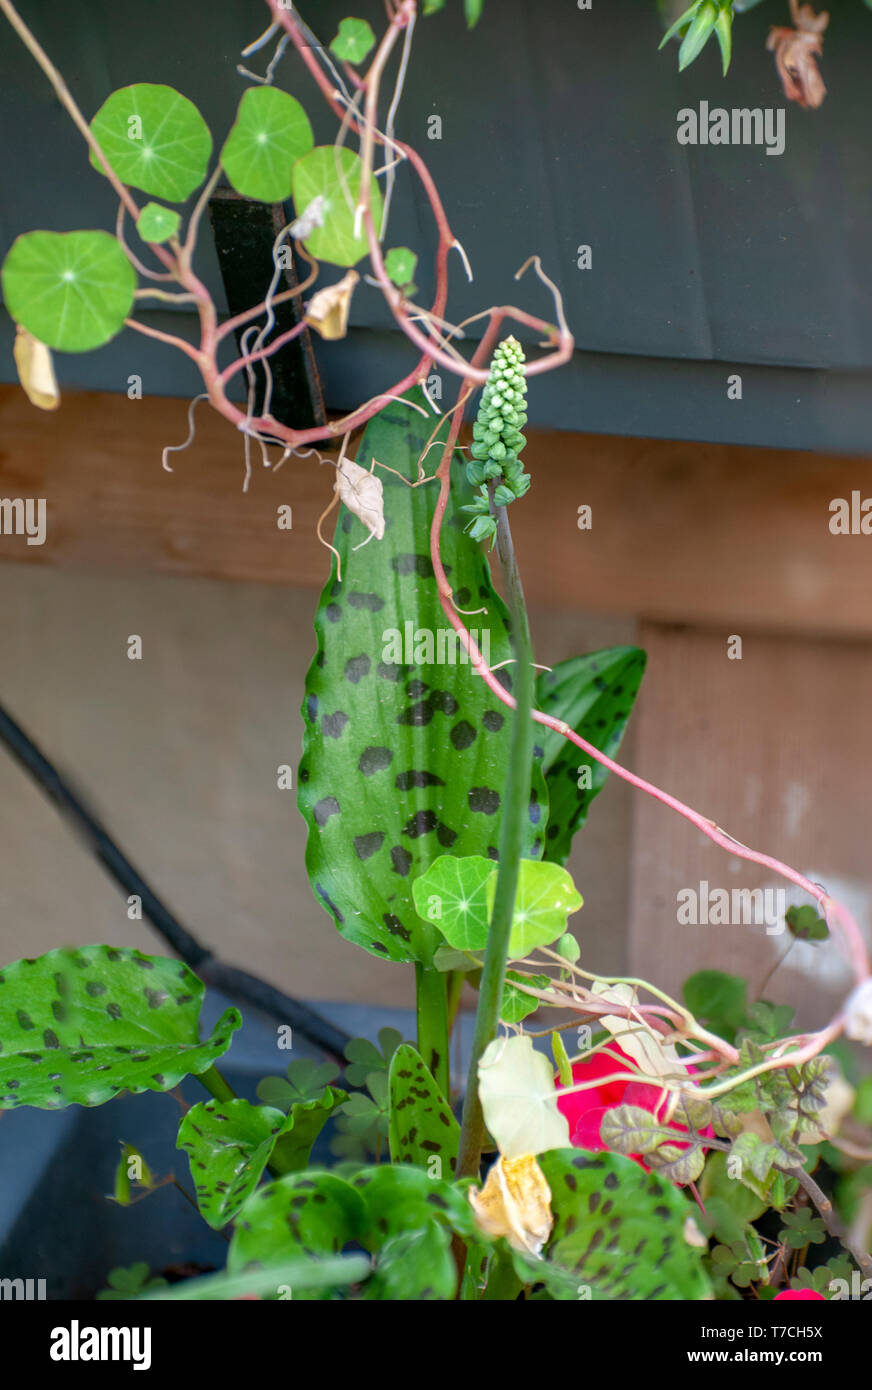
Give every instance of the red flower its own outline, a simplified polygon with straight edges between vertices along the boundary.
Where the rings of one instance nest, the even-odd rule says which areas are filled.
[[[797,1290],[791,1289],[784,1290],[776,1294],[774,1301],[785,1300],[818,1300],[827,1301],[824,1295],[812,1289],[805,1288]]]
[[[665,1115],[669,1098],[658,1085],[617,1080],[590,1087],[586,1090],[558,1096],[558,1109],[567,1119],[570,1131],[570,1141],[573,1146],[593,1151],[605,1151],[608,1147],[602,1140],[600,1130],[602,1119],[608,1110],[621,1105],[630,1105],[646,1110],[662,1121]],[[623,1069],[634,1070],[637,1064],[615,1043],[609,1043],[609,1051],[621,1059],[599,1052],[572,1066],[573,1083],[590,1082],[613,1074]],[[677,1133],[688,1133],[686,1126],[673,1121],[668,1127]],[[646,1171],[651,1171],[638,1154],[631,1155]],[[688,1064],[687,1072],[693,1075],[695,1068]],[[561,1084],[557,1078],[558,1093]]]

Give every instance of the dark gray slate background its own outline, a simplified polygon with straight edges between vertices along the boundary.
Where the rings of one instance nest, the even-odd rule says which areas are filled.
[[[398,132],[424,153],[476,272],[470,287],[455,261],[450,309],[455,320],[491,303],[512,300],[550,316],[548,301],[532,280],[515,286],[513,272],[535,250],[562,289],[579,350],[570,369],[538,380],[530,392],[534,422],[584,431],[863,451],[872,447],[868,397],[872,362],[872,179],[868,150],[872,14],[857,0],[833,0],[822,69],[831,92],[817,113],[785,103],[764,41],[770,23],[785,22],[787,5],[769,0],[735,22],[735,58],[726,82],[713,43],[687,73],[678,75],[675,47],[656,53],[661,31],[653,0],[594,0],[591,12],[580,12],[573,0],[486,0],[484,18],[472,35],[463,29],[460,0],[447,0],[447,12],[420,22]],[[172,83],[199,105],[220,147],[245,83],[235,70],[239,49],[262,29],[266,7],[253,0],[213,0],[207,5],[160,0],[129,8],[107,0],[70,0],[61,6],[21,0],[21,10],[61,67],[88,117],[114,87],[144,80]],[[114,225],[114,200],[37,67],[7,29],[0,43],[0,252],[24,229]],[[387,317],[376,291],[364,287],[355,296],[350,339],[317,349],[331,407],[344,409],[402,374],[414,357]],[[130,371],[142,374],[146,393],[188,395],[198,388],[191,364],[127,332],[98,353],[60,358],[61,384],[123,390]],[[777,158],[756,147],[683,148],[676,143],[676,113],[705,99],[712,105],[786,107],[787,151]],[[427,210],[406,170],[401,173],[387,243],[433,246]],[[349,9],[380,25],[380,0],[322,0],[302,9],[325,42]],[[321,142],[333,138],[309,78],[293,55],[280,68],[280,82],[306,103]],[[221,302],[220,282],[208,232],[202,242],[201,270]],[[0,377],[13,380],[8,319],[1,326]],[[736,369],[743,375],[744,400],[728,402],[725,378]],[[576,247],[593,247],[593,270],[576,269]],[[427,140],[427,116],[442,116],[443,140]],[[424,254],[417,284],[430,291]]]

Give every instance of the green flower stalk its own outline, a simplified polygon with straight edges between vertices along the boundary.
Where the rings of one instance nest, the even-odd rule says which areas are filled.
[[[511,335],[501,342],[495,351],[488,379],[483,391],[475,424],[467,471],[468,481],[479,490],[474,502],[462,508],[474,516],[467,528],[473,540],[496,539],[496,520],[491,513],[491,496],[495,506],[505,506],[526,493],[532,481],[518,458],[526,442],[522,429],[526,421],[526,379],[523,372],[524,352],[520,343]]]

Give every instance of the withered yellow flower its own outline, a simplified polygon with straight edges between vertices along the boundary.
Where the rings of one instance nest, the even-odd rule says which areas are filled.
[[[539,1256],[552,1230],[551,1191],[535,1156],[530,1154],[510,1159],[500,1155],[489,1171],[483,1189],[470,1189],[469,1198],[478,1224],[485,1233],[496,1237],[505,1236],[514,1249]]]

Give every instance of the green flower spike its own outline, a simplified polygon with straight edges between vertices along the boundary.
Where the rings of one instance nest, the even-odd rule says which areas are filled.
[[[526,442],[522,429],[525,423],[526,381],[523,371],[524,353],[521,344],[511,335],[499,344],[494,355],[489,376],[483,391],[475,424],[467,471],[469,482],[479,490],[474,502],[463,507],[474,516],[467,529],[474,540],[495,539],[496,522],[490,511],[489,485],[493,484],[493,501],[498,506],[505,506],[526,493],[531,481],[518,457]]]

